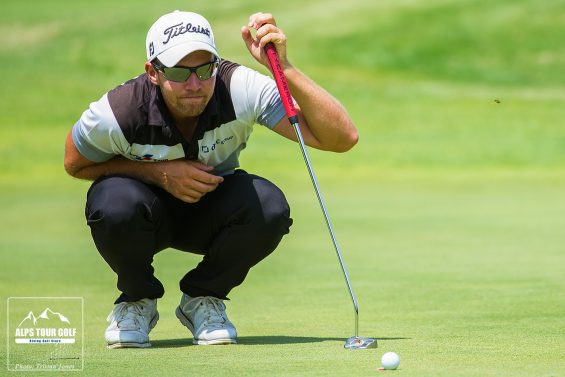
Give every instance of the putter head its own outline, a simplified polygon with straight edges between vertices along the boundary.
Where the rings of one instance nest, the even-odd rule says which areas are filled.
[[[356,336],[355,336],[348,338],[344,346],[344,348],[349,349],[360,349],[373,348],[377,348],[377,340],[372,338],[367,338]]]

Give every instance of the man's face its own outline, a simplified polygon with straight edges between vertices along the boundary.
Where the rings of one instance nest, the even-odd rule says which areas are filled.
[[[184,82],[178,82],[167,80],[163,73],[159,71],[150,80],[159,85],[166,104],[174,119],[178,121],[188,120],[199,116],[204,110],[207,104],[212,97],[215,85],[215,76],[203,81],[199,80],[196,74],[192,72],[189,78]],[[179,61],[176,66],[191,67],[195,67],[213,61],[213,55],[206,51],[195,51]]]

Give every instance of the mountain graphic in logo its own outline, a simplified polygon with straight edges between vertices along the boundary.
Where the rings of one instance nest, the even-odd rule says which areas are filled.
[[[35,326],[39,320],[49,320],[55,317],[59,317],[58,318],[61,322],[70,323],[69,319],[65,316],[60,313],[52,311],[50,308],[46,308],[37,318],[31,310],[26,317],[22,320],[18,326],[19,327],[21,327],[23,323],[29,320],[29,321],[33,321],[33,325]],[[53,315],[50,318],[49,314]]]

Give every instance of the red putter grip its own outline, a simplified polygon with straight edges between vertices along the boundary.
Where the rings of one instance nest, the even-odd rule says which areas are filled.
[[[265,51],[267,55],[268,61],[271,67],[276,84],[288,118],[291,124],[298,123],[298,119],[297,114],[290,91],[281,66],[279,56],[273,43],[268,43],[265,47]]]

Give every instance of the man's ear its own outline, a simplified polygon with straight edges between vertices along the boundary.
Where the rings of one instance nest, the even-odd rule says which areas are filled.
[[[148,61],[145,64],[145,70],[149,77],[149,79],[153,84],[158,86],[159,84],[159,82],[158,71],[156,71],[153,65]]]

